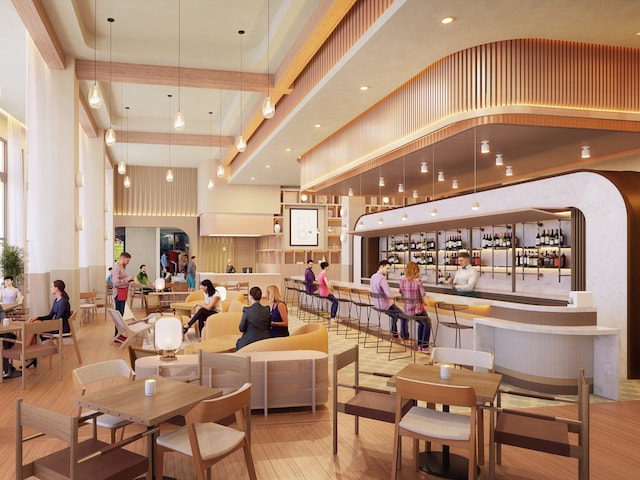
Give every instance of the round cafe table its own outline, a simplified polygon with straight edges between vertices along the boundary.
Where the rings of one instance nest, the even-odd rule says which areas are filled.
[[[185,347],[185,353],[196,353],[201,350],[205,352],[220,353],[236,352],[236,342],[240,335],[231,334],[233,335],[225,335],[214,337],[198,342],[190,344]]]

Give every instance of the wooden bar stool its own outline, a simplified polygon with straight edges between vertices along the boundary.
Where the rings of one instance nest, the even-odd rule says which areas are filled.
[[[446,327],[455,329],[455,348],[461,348],[461,330],[469,329],[473,329],[473,325],[461,324],[458,322],[456,312],[468,309],[469,305],[445,302],[437,302],[435,306],[436,317],[438,321],[434,336],[434,346],[436,341],[438,328],[440,324]],[[438,312],[440,310],[452,311],[454,320],[453,322],[443,322],[440,320]]]

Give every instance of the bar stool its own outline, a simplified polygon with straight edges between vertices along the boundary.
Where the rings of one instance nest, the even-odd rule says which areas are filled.
[[[297,294],[297,290],[295,287],[294,280],[290,278],[284,278],[285,286],[285,302],[290,308],[290,313],[294,315],[294,309],[297,305],[297,299],[299,298]]]
[[[359,344],[363,324],[365,329],[365,335],[364,339],[366,343],[366,334],[370,320],[371,312],[373,306],[368,293],[370,292],[356,288],[349,288],[349,293],[350,299],[355,311],[355,316],[357,323],[357,335],[354,337],[349,337],[348,331],[345,335],[346,340],[356,338]]]
[[[333,287],[334,293],[334,297],[339,301],[338,315],[339,321],[336,322],[336,333],[341,334],[339,327],[340,323],[344,323],[345,327],[344,333],[346,337],[350,329],[352,320],[351,316],[352,306],[350,295],[348,287],[338,286]],[[340,314],[346,312],[346,316]],[[344,308],[340,307],[344,304]]]
[[[449,328],[455,329],[455,348],[461,348],[461,330],[473,329],[473,325],[461,324],[457,321],[457,312],[468,309],[469,305],[445,302],[436,302],[435,307],[436,317],[438,321],[434,336],[434,346],[436,341],[438,328],[440,324]],[[454,322],[441,322],[439,317],[438,310],[445,310],[453,312]]]
[[[376,325],[368,326],[368,331],[371,332],[371,328],[376,328],[376,353],[388,353],[390,354],[393,349],[393,336],[390,328],[389,331],[390,345],[388,350],[380,348],[384,343],[382,322],[383,314],[391,319],[391,315],[388,309],[382,309],[375,306],[376,302],[375,299],[388,299],[385,295],[373,292],[369,292],[372,299],[373,306],[373,310],[377,312],[378,320],[377,327]],[[396,317],[399,312],[393,312]],[[406,351],[406,347],[403,343],[404,351]],[[365,348],[366,346],[366,338],[365,340]]]

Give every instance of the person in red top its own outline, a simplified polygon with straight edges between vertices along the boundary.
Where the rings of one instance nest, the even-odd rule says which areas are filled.
[[[419,267],[416,262],[411,261],[405,266],[405,276],[400,280],[399,287],[400,293],[402,294],[404,305],[404,313],[408,315],[424,317],[424,320],[418,322],[418,348],[420,352],[428,353],[428,344],[430,333],[430,320],[425,310],[423,301],[425,294],[425,290],[420,275]],[[406,328],[403,324],[403,329]],[[401,321],[406,322],[406,320]]]
[[[120,255],[119,261],[115,264],[111,273],[115,308],[124,316],[125,305],[128,297],[129,283],[134,281],[134,276],[126,274],[126,266],[131,262],[131,255],[127,252],[122,252]],[[119,340],[123,342],[127,339],[121,335]],[[117,327],[113,336],[117,335]]]
[[[332,302],[330,313],[331,320],[335,320],[337,313],[339,303],[337,299],[331,294],[331,285],[327,277],[327,270],[329,266],[329,263],[325,261],[320,264],[321,269],[322,269],[318,276],[318,292],[321,297],[326,298]]]

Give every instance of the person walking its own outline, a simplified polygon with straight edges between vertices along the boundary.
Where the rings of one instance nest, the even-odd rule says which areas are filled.
[[[129,283],[134,281],[134,276],[126,274],[126,266],[131,262],[131,255],[127,252],[122,252],[118,262],[116,262],[111,273],[113,289],[113,294],[115,307],[123,317],[124,316],[125,306],[128,296],[129,288]],[[123,342],[126,341],[126,337],[122,335],[117,339]],[[116,327],[114,337],[118,334]]]
[[[189,292],[193,292],[195,289],[195,280],[197,267],[195,261],[197,256],[192,256],[191,261],[187,264],[186,269],[186,278]]]

